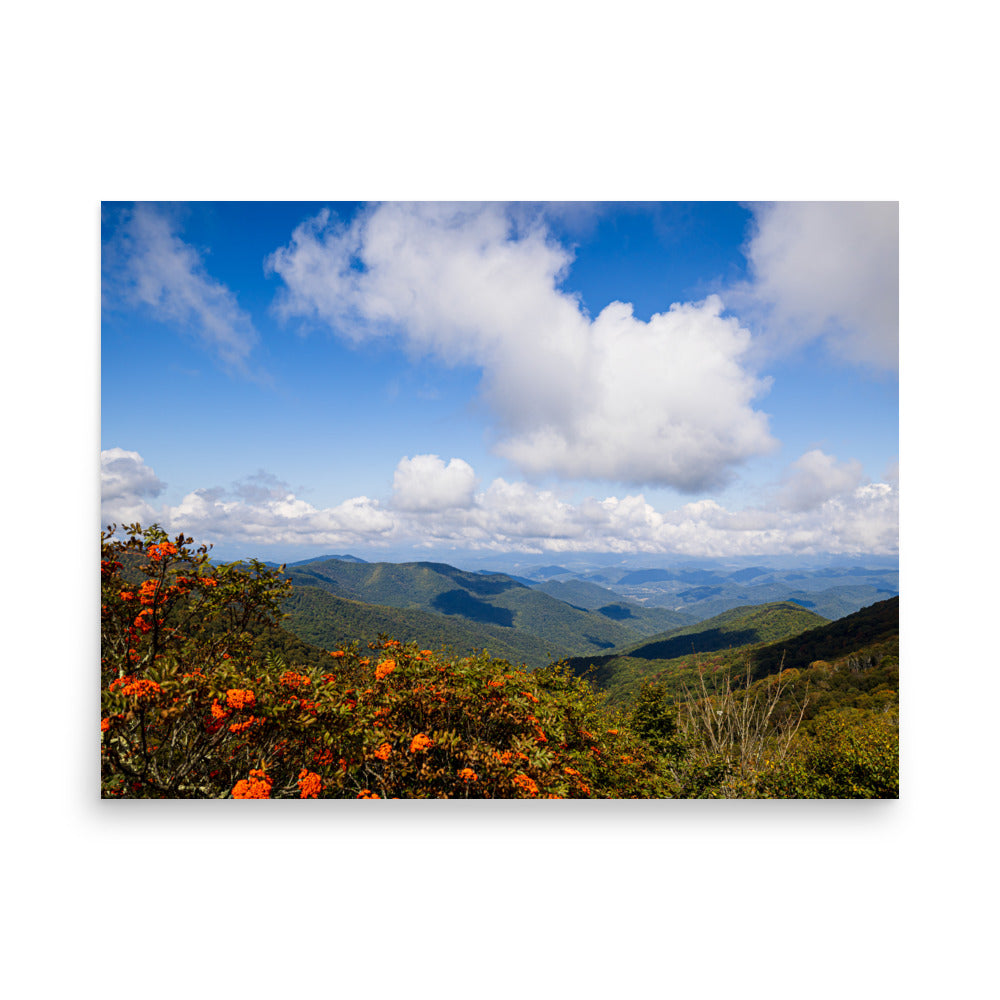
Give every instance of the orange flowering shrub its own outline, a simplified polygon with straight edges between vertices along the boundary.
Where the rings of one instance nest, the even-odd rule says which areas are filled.
[[[226,693],[226,697],[227,705],[232,709],[240,710],[252,707],[255,703],[255,696],[252,690],[229,689]]]
[[[303,768],[300,772],[297,784],[300,790],[300,798],[317,798],[322,788],[322,781],[319,775]]]
[[[382,662],[376,667],[375,676],[377,680],[382,680],[396,669],[396,661],[391,659]]]
[[[251,770],[248,778],[237,782],[232,791],[232,797],[238,799],[266,799],[271,797],[272,782],[264,770]]]
[[[138,700],[151,699],[161,693],[162,689],[159,684],[152,680],[132,677],[127,675],[118,678],[109,685],[109,692],[117,693],[126,698],[134,698]]]
[[[538,793],[538,786],[532,779],[525,774],[517,774],[512,780],[512,784],[520,788],[530,796],[536,796]]]

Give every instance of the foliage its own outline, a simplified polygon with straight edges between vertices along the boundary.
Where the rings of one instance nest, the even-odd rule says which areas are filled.
[[[779,712],[794,671],[784,671],[755,684],[751,683],[751,661],[747,660],[745,672],[739,683],[734,683],[731,673],[706,675],[705,670],[697,673],[698,686],[679,706],[680,727],[688,743],[690,761],[717,769],[718,777],[717,791],[720,796],[731,798],[754,797],[759,774],[779,766],[786,760],[805,711],[805,702],[796,706],[797,712]]]
[[[363,644],[385,633],[404,641],[412,640],[435,649],[446,647],[465,652],[485,648],[501,658],[526,663],[530,667],[545,666],[560,655],[561,650],[526,632],[473,622],[454,616],[449,617],[415,608],[406,609],[370,604],[338,596],[318,587],[295,584],[283,604],[285,628],[307,642],[332,650],[357,641]]]
[[[788,759],[760,776],[755,794],[766,797],[807,798],[899,798],[899,777],[898,719],[890,712],[865,712],[853,708],[824,714],[810,736],[803,736],[793,745]]]

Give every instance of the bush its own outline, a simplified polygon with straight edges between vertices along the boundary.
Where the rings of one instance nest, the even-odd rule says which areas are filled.
[[[820,798],[899,798],[899,764],[898,723],[894,714],[887,712],[867,712],[851,709],[827,714],[817,721],[812,736],[803,736],[793,747],[792,756],[783,765],[760,777],[757,794],[768,797]]]

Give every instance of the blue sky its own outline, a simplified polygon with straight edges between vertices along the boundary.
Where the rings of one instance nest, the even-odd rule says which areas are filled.
[[[415,203],[200,202],[185,204],[102,204],[102,523],[138,519],[213,542],[220,557],[304,558],[324,552],[353,552],[366,558],[454,558],[463,554],[610,552],[669,558],[896,553],[898,542],[898,217],[895,203]]]

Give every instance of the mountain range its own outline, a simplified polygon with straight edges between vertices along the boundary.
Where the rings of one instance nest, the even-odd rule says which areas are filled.
[[[887,655],[898,658],[899,600],[897,595],[831,622],[789,602],[733,609],[694,626],[678,629],[600,657],[575,657],[566,661],[573,671],[609,693],[611,703],[627,703],[644,681],[662,681],[678,695],[694,682],[696,672],[747,674],[753,678],[765,677],[783,670],[805,670],[817,662],[854,657],[862,668]]]
[[[469,571],[438,562],[368,562],[353,555],[311,558],[285,567],[294,590],[285,605],[287,629],[301,639],[327,649],[339,648],[353,641],[370,642],[382,634],[460,653],[478,648],[533,669],[564,658],[608,674],[611,661],[634,664],[772,641],[825,624],[896,594],[899,572],[892,568],[858,566],[778,569],[762,566],[598,569],[574,576],[562,566],[546,565],[517,576],[485,570]]]
[[[371,641],[381,632],[404,640],[412,638],[431,647],[445,645],[458,649],[485,648],[495,655],[538,667],[565,656],[601,652],[691,621],[689,617],[664,608],[644,608],[610,594],[611,603],[595,608],[571,604],[506,575],[464,571],[442,563],[363,563],[331,558],[285,568],[294,590],[286,606],[288,629],[306,641],[328,646],[353,638]]]

